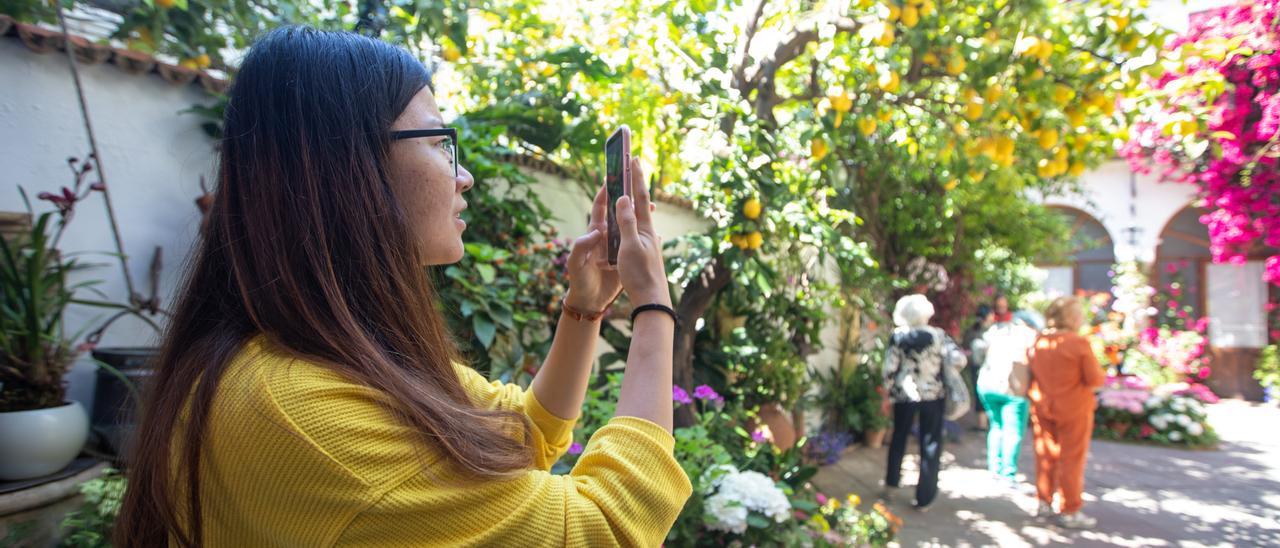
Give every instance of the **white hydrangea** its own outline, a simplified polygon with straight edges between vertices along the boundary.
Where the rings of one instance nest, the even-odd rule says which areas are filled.
[[[1168,416],[1163,414],[1157,414],[1159,415],[1154,415],[1149,418],[1149,423],[1153,426],[1158,430],[1163,430],[1167,428],[1168,424]]]
[[[1181,441],[1182,437],[1182,433],[1178,431],[1171,431],[1168,436],[1171,441]]]
[[[1198,437],[1204,433],[1204,430],[1201,424],[1197,423],[1193,423],[1187,427],[1188,434],[1194,437]]]
[[[1145,406],[1148,410],[1157,408],[1161,407],[1164,403],[1165,399],[1159,396],[1152,395],[1145,402]]]
[[[752,511],[759,512],[779,523],[789,518],[791,513],[791,505],[785,493],[767,476],[758,472],[750,471],[740,472],[730,465],[715,470],[723,475],[713,481],[712,487],[716,492],[705,500],[704,505],[705,513],[713,518],[709,528],[728,532],[741,533],[746,530],[748,513]]]
[[[1184,414],[1180,414],[1176,416],[1175,421],[1181,426],[1185,428],[1189,425],[1193,423],[1190,417]]]

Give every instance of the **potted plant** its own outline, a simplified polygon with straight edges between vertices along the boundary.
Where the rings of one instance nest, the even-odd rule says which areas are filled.
[[[84,266],[59,254],[57,247],[76,194],[69,190],[61,196],[41,194],[59,206],[56,232],[51,234],[56,212],[41,213],[28,232],[9,239],[0,238],[0,284],[4,293],[0,316],[0,438],[7,442],[0,445],[0,479],[15,480],[43,476],[63,468],[76,457],[88,436],[88,419],[85,409],[77,402],[66,402],[63,377],[81,351],[63,331],[62,315],[65,307],[72,302],[76,291],[95,282],[68,283],[68,274]],[[23,198],[29,212],[31,207],[24,191]]]
[[[891,422],[888,411],[889,402],[884,389],[878,357],[883,354],[878,353],[864,353],[858,366],[855,370],[851,384],[852,399],[857,407],[859,422],[856,426],[863,434],[864,444],[870,448],[880,448]]]
[[[89,432],[89,419],[80,403],[66,401],[65,375],[80,354],[94,348],[103,331],[117,319],[129,313],[158,329],[140,310],[157,309],[155,296],[146,301],[135,298],[142,306],[78,298],[77,293],[84,289],[106,297],[92,287],[98,280],[70,282],[71,273],[93,267],[59,251],[59,244],[78,203],[94,192],[107,192],[104,182],[86,183],[93,168],[94,155],[82,161],[72,157],[68,161],[75,183],[57,193],[41,192],[37,198],[52,203],[57,209],[36,216],[25,191],[19,187],[29,218],[36,219],[26,230],[8,230],[0,240],[0,287],[4,297],[0,305],[0,439],[23,442],[0,444],[0,479],[27,479],[53,473],[70,463],[83,447]],[[66,334],[62,313],[70,303],[117,310],[116,314],[79,344],[80,334]],[[95,359],[101,373],[120,379],[129,392],[136,393],[132,381],[111,364]],[[154,262],[152,278],[157,278]]]

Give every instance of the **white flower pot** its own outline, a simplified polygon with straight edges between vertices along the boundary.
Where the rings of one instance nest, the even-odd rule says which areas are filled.
[[[80,403],[74,401],[55,408],[10,412],[0,412],[0,480],[18,480],[34,478],[54,473],[68,465],[79,453],[87,439],[89,428],[87,413]]]

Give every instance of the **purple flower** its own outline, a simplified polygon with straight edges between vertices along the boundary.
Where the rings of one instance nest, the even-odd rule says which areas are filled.
[[[688,393],[684,389],[677,385],[673,385],[673,400],[678,403],[685,404],[692,404],[693,402]]]
[[[573,442],[568,449],[568,454],[577,456],[583,452],[583,446],[577,442]]]
[[[771,436],[769,431],[767,429],[767,425],[752,432],[751,435],[752,440],[757,443],[764,443],[770,441]]]
[[[704,384],[695,388],[694,397],[701,400],[723,401],[723,398],[719,395],[710,387]]]

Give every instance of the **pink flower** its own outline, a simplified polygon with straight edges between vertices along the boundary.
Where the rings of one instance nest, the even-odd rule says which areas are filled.
[[[1140,438],[1148,438],[1153,435],[1156,431],[1151,425],[1147,424],[1143,424],[1140,430]]]
[[[825,495],[820,492],[816,494],[816,500],[819,505],[825,505],[828,499]]]
[[[673,385],[673,401],[682,404],[692,404],[693,402],[688,393],[684,389],[677,385]]]
[[[695,388],[694,397],[701,400],[723,401],[723,398],[719,395],[709,386],[704,384]]]

